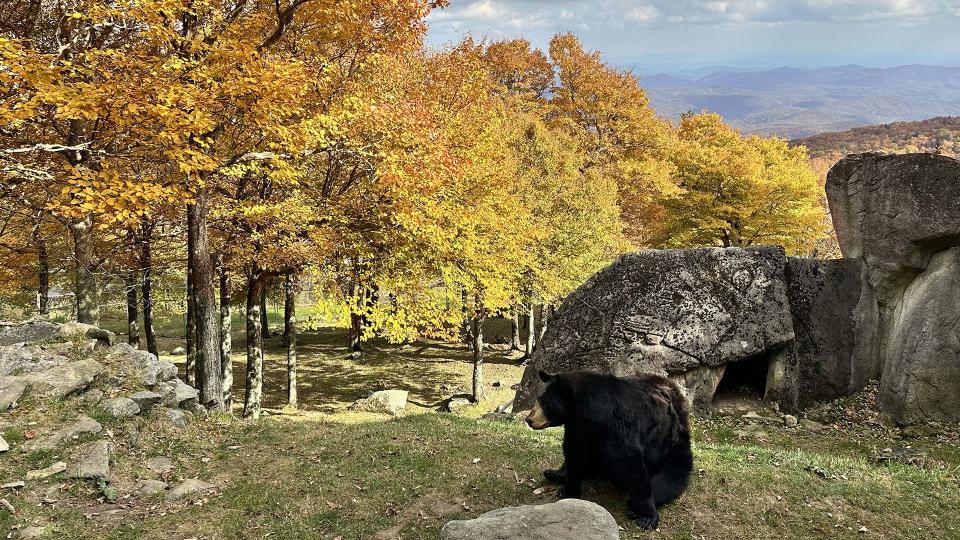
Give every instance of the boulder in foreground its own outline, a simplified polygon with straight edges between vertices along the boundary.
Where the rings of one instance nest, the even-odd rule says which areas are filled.
[[[441,540],[619,540],[619,528],[615,520],[607,510],[595,503],[577,499],[566,499],[554,503],[503,508],[486,513],[474,519],[448,522],[441,530]]]

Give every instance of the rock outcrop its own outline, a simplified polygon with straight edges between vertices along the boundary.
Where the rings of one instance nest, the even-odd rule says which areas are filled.
[[[486,513],[474,519],[447,522],[441,530],[440,540],[552,540],[563,539],[616,540],[620,538],[619,528],[613,516],[601,506],[595,503],[578,499],[565,499],[554,503],[503,508]]]
[[[954,277],[957,271],[951,249],[960,246],[960,162],[950,158],[929,154],[886,155],[862,154],[847,157],[835,165],[828,175],[826,189],[840,247],[845,257],[863,260],[863,283],[874,300],[862,306],[865,311],[873,310],[877,316],[875,362],[882,372],[879,399],[881,408],[899,422],[907,423],[919,420],[960,420],[960,384],[956,376],[960,361],[955,306],[959,294]]]
[[[930,419],[954,421],[960,419],[960,247],[934,253],[926,270],[907,287],[893,314],[879,395],[881,407],[899,421],[907,424]]]
[[[688,399],[695,404],[710,401],[725,365],[784,346],[795,337],[784,276],[786,258],[781,248],[764,248],[708,248],[688,250],[648,250],[622,256],[567,297],[556,312],[525,373],[515,400],[514,410],[530,408],[541,387],[536,369],[552,372],[588,370],[624,375],[647,372],[673,375],[688,390]]]
[[[750,385],[759,376],[764,396],[778,401],[785,410],[794,410],[855,392],[874,379],[880,379],[879,405],[898,422],[960,421],[960,161],[928,154],[895,155],[865,154],[845,157],[829,173],[826,188],[838,238],[845,259],[828,261],[785,257],[780,248],[651,250],[623,256],[568,296],[556,312],[523,377],[513,409],[529,409],[541,387],[535,371],[589,370],[624,375],[642,371],[669,375],[684,387],[694,408],[707,409],[718,386],[746,369],[766,371],[751,374]]]
[[[787,259],[786,274],[787,294],[796,338],[772,356],[766,387],[767,396],[778,401],[785,410],[794,410],[847,395],[864,387],[869,380],[878,378],[880,366],[876,357],[876,312],[870,291],[862,282],[863,262],[855,259],[823,260],[796,258]]]
[[[7,346],[19,343],[36,342],[48,341],[58,335],[61,325],[43,320],[36,320],[23,323],[0,323],[0,346]]]

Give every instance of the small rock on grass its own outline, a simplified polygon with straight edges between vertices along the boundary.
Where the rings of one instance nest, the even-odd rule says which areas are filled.
[[[163,456],[156,456],[148,459],[145,464],[146,468],[155,475],[159,477],[168,472],[173,470],[174,467],[171,459]]]
[[[80,435],[90,433],[95,434],[101,432],[103,428],[98,422],[86,415],[80,415],[73,421],[52,434],[32,444],[27,450],[48,449],[53,449],[64,442]]]
[[[138,497],[149,497],[162,492],[167,489],[167,484],[165,482],[158,480],[146,479],[140,481],[136,490],[135,493]]]
[[[406,407],[408,396],[408,392],[404,390],[384,390],[375,392],[368,397],[357,401],[350,408],[359,411],[387,414],[396,416],[400,414]]]
[[[17,538],[25,540],[28,539],[38,539],[42,538],[47,537],[47,527],[28,526],[28,527],[21,529],[18,537]]]
[[[794,416],[788,414],[783,416],[784,425],[789,428],[797,427],[798,423],[798,419]]]
[[[43,469],[30,470],[26,474],[26,480],[30,481],[31,480],[45,479],[65,471],[67,468],[67,464],[61,461],[53,464]]]
[[[128,418],[134,416],[140,412],[140,408],[136,402],[129,398],[125,397],[118,397],[108,401],[104,404],[104,408],[112,417],[119,419]]]
[[[97,405],[103,400],[104,396],[104,392],[99,389],[89,389],[81,395],[81,402],[85,404],[92,405]]]
[[[138,407],[142,411],[148,410],[162,399],[161,395],[157,393],[149,391],[141,391],[133,394],[129,397]]]
[[[799,427],[815,433],[821,432],[825,429],[824,425],[814,421],[807,419],[800,419],[799,422]]]
[[[75,468],[71,471],[70,476],[75,478],[94,479],[102,478],[109,479],[110,475],[110,455],[112,448],[112,444],[108,441],[101,440],[89,444],[83,447],[81,451],[80,458]]]
[[[184,412],[178,409],[168,408],[166,412],[168,418],[170,423],[176,428],[185,428],[187,424],[186,418]]]
[[[1,436],[0,437],[0,453],[6,452],[9,451],[10,447],[7,441]]]
[[[567,499],[544,505],[502,508],[488,512],[474,519],[448,522],[441,530],[440,539],[445,540],[482,540],[491,538],[541,540],[561,538],[572,539],[615,540],[620,538],[618,525],[610,513],[596,503],[575,499]]]
[[[213,489],[215,485],[196,479],[187,479],[180,484],[169,491],[165,497],[166,502],[174,502],[192,494]]]
[[[444,412],[457,413],[471,406],[473,403],[466,397],[455,396],[448,399],[442,408]]]

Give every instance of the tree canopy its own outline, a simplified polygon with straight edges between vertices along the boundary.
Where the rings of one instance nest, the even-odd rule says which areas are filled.
[[[0,275],[0,295],[8,302],[30,303],[46,313],[51,286],[73,288],[73,316],[96,323],[102,296],[112,297],[142,288],[144,318],[150,317],[158,270],[186,269],[189,334],[196,339],[196,376],[205,405],[223,406],[218,388],[225,377],[222,311],[242,304],[247,311],[248,378],[257,379],[262,295],[282,276],[303,275],[323,295],[339,303],[354,329],[354,345],[373,335],[398,340],[427,336],[449,337],[462,330],[462,319],[556,303],[619,253],[638,248],[779,243],[795,254],[805,252],[822,233],[819,187],[802,148],[789,148],[783,140],[742,136],[713,114],[689,114],[675,126],[655,115],[637,76],[609,65],[571,34],[556,35],[545,52],[523,39],[481,43],[470,38],[435,51],[424,47],[425,16],[446,2],[422,0],[62,0],[52,3],[12,0],[0,7],[0,245],[9,261]]]

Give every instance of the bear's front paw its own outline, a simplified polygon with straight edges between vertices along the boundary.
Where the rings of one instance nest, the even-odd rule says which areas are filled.
[[[658,524],[658,517],[637,517],[632,520],[642,529],[647,530],[653,530],[657,528]]]
[[[659,517],[657,513],[652,516],[642,515],[628,508],[627,511],[627,516],[637,524],[641,529],[648,530],[652,530],[657,528],[659,521]]]
[[[564,483],[566,480],[566,474],[564,470],[560,469],[560,470],[549,469],[542,472],[546,480],[551,483],[560,484]]]
[[[573,499],[580,498],[581,494],[581,490],[577,488],[573,488],[566,486],[564,486],[558,489],[557,494],[558,499]]]

